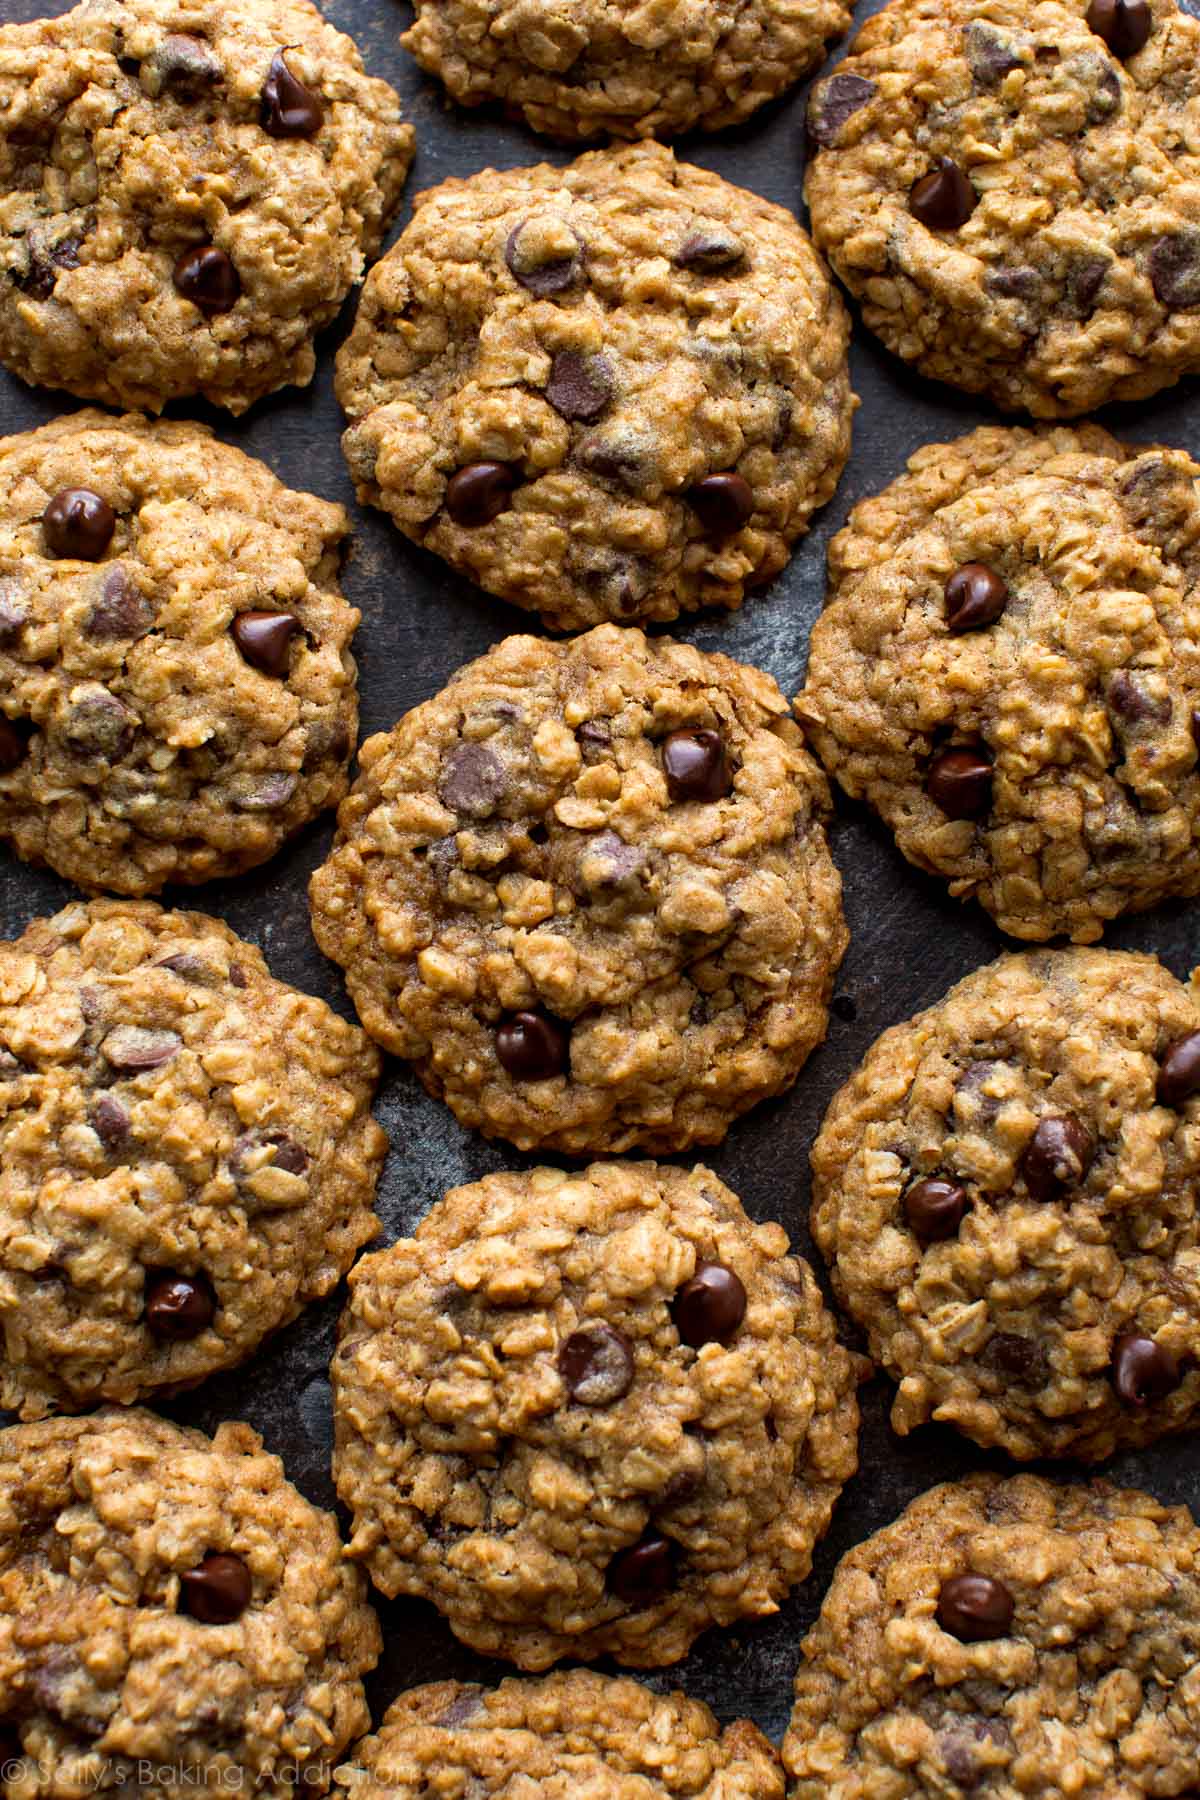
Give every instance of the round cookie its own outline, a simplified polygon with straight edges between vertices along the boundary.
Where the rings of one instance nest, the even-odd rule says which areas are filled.
[[[498,1174],[448,1193],[407,1240],[358,1263],[333,1365],[336,1487],[354,1519],[348,1555],[364,1562],[381,1591],[431,1599],[464,1643],[529,1670],[608,1654],[634,1667],[674,1663],[706,1627],[774,1613],[785,1591],[806,1576],[842,1486],[857,1467],[859,1361],[841,1348],[810,1272],[777,1224],[753,1225],[735,1195],[706,1169],[608,1162],[571,1175],[551,1169]]]
[[[360,615],[341,595],[337,576],[349,521],[343,507],[284,487],[265,465],[216,440],[205,427],[85,411],[0,442],[0,832],[27,861],[43,863],[83,887],[138,895],[242,872],[268,859],[292,833],[343,796],[357,728],[356,672],[350,646]]]
[[[577,0],[568,10],[547,0],[414,0],[417,19],[401,40],[426,70],[442,79],[456,102],[470,106],[497,100],[535,129],[564,142],[608,134],[623,138],[668,137],[695,127],[713,130],[740,122],[790,87],[823,59],[825,43],[847,31],[852,15],[844,0],[671,0],[670,5],[647,7],[642,0]]]
[[[983,1446],[997,1445],[1019,1458],[1055,1455],[1095,1460],[1191,1425],[1200,1414],[1200,972],[1186,988],[1152,956],[1079,949],[1006,956],[960,981],[941,1003],[883,1034],[834,1101],[814,1148],[813,1234],[831,1264],[835,1291],[869,1335],[872,1356],[899,1381],[891,1424],[902,1435],[930,1419],[953,1424]]]
[[[314,368],[313,335],[331,321],[382,239],[412,159],[413,137],[390,86],[366,76],[356,46],[301,0],[89,0],[62,17],[0,27],[0,362],[24,379],[116,406],[158,412],[169,399],[200,395],[236,414],[276,388],[310,382]]]
[[[1200,369],[1200,144],[1189,121],[1200,106],[1200,19],[1166,0],[918,0],[895,0],[863,26],[847,59],[813,91],[808,120],[814,147],[805,186],[816,244],[861,304],[863,321],[892,351],[928,376],[989,397],[998,406],[1047,418],[1077,416],[1110,401],[1141,399]]]
[[[369,1724],[361,1677],[379,1659],[380,1632],[359,1574],[345,1563],[334,1519],[305,1501],[248,1425],[225,1423],[212,1440],[140,1410],[107,1409],[82,1420],[44,1422],[0,1431],[0,1714],[7,1796],[180,1796],[197,1791],[251,1792],[274,1800],[325,1791],[341,1751]]]
[[[925,447],[884,493],[859,505],[831,547],[828,607],[813,632],[806,685],[796,709],[823,763],[850,795],[865,800],[884,818],[907,860],[948,880],[953,895],[977,898],[1005,931],[1024,940],[1097,940],[1108,919],[1200,891],[1200,466],[1181,450],[1121,445],[1094,425],[1030,430],[983,428],[951,444]]]
[[[334,851],[311,880],[312,926],[323,951],[341,965],[365,1028],[386,1050],[414,1061],[419,1079],[467,1125],[518,1144],[569,1151],[675,1150],[719,1140],[742,1111],[789,1086],[824,1033],[833,978],[847,941],[837,876],[824,838],[828,793],[774,682],[756,669],[637,631],[607,625],[568,643],[514,636],[459,672],[442,692],[362,747],[359,779],[341,809]]]
[[[451,180],[418,197],[412,223],[366,281],[355,328],[338,355],[338,394],[351,422],[342,441],[360,500],[385,509],[403,532],[496,595],[541,614],[549,628],[566,632],[608,620],[669,619],[704,606],[734,607],[779,571],[813,511],[830,497],[848,454],[851,410],[845,310],[803,231],[789,213],[649,144],[588,154],[564,169],[545,165]]]
[[[751,1722],[741,1719],[722,1729],[708,1707],[677,1692],[661,1697],[628,1677],[609,1677],[586,1670],[571,1670],[535,1680],[508,1679],[492,1690],[450,1679],[403,1692],[388,1710],[378,1732],[356,1747],[351,1760],[335,1772],[337,1783],[354,1800],[426,1800],[439,1779],[447,1792],[486,1795],[492,1800],[514,1800],[534,1793],[548,1800],[744,1800],[783,1800],[784,1782],[775,1750]]]
[[[933,1489],[842,1560],[802,1653],[791,1723],[782,1748],[793,1800],[1012,1800],[1036,1794],[1047,1800],[1141,1800],[1190,1794],[1200,1756],[1200,1717],[1195,1692],[1200,1645],[1200,1534],[1186,1508],[1100,1482],[1060,1487],[1027,1474],[1008,1479],[981,1474]]]
[[[380,1065],[374,1047],[323,1003],[272,979],[259,951],[213,919],[141,903],[76,903],[0,946],[0,1403],[28,1418],[185,1387],[245,1360],[265,1337],[333,1287],[378,1227],[371,1204],[387,1141],[368,1111]]]

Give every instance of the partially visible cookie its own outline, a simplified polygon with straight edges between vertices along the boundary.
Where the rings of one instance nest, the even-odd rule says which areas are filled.
[[[1008,1480],[982,1474],[932,1490],[842,1560],[802,1653],[791,1723],[782,1748],[793,1800],[1014,1800],[1017,1795],[1142,1800],[1192,1793],[1200,1757],[1200,1720],[1195,1691],[1200,1652],[1200,1534],[1187,1510],[1102,1483],[1057,1486],[1026,1474]]]
[[[44,863],[81,886],[137,895],[242,872],[266,860],[299,828],[343,796],[357,729],[356,671],[350,647],[360,614],[344,600],[337,577],[349,521],[343,507],[284,487],[265,465],[216,440],[204,426],[85,411],[0,442],[0,831],[29,862]]]
[[[364,1027],[385,1049],[413,1061],[421,1081],[467,1125],[519,1144],[577,1151],[674,1150],[721,1140],[735,1116],[790,1085],[825,1031],[832,981],[846,944],[838,878],[823,834],[829,794],[774,681],[753,667],[609,625],[566,643],[514,636],[456,674],[444,691],[362,746],[360,778],[341,809],[334,851],[311,881],[312,927],[323,950],[341,965]]]
[[[302,0],[89,0],[63,16],[0,27],[0,362],[23,378],[115,406],[157,412],[169,399],[199,395],[236,413],[282,385],[308,383],[314,371],[313,335],[331,320],[382,240],[413,155],[413,135],[388,84],[365,76],[357,47]]]
[[[590,153],[565,168],[543,165],[447,181],[417,198],[414,219],[365,284],[355,328],[338,355],[338,395],[351,421],[343,444],[360,500],[384,508],[406,534],[503,599],[541,613],[548,626],[564,632],[608,620],[670,619],[703,606],[739,607],[747,592],[779,572],[814,510],[830,497],[848,454],[851,411],[845,310],[794,216],[653,144]]]
[[[546,1800],[703,1800],[783,1800],[783,1779],[775,1749],[750,1721],[739,1720],[722,1729],[708,1707],[677,1692],[660,1697],[630,1678],[574,1670],[534,1680],[506,1679],[495,1690],[448,1680],[403,1692],[389,1708],[377,1733],[356,1746],[351,1759],[334,1773],[349,1800],[425,1800],[439,1780],[447,1793],[485,1794],[492,1800],[513,1800],[535,1792]]]
[[[1152,956],[1065,949],[1005,957],[965,978],[937,1005],[883,1035],[833,1102],[813,1151],[813,1234],[831,1264],[835,1290],[868,1334],[873,1355],[899,1382],[891,1422],[901,1435],[931,1419],[955,1425],[978,1443],[1024,1458],[1067,1455],[1092,1461],[1189,1426],[1200,1418],[1200,971],[1186,987]]]
[[[841,1489],[856,1467],[859,1361],[841,1348],[812,1276],[777,1224],[752,1225],[736,1196],[706,1169],[609,1162],[573,1175],[551,1169],[491,1176],[445,1195],[410,1238],[358,1264],[333,1366],[337,1490],[354,1518],[348,1555],[364,1562],[380,1590],[432,1599],[463,1642],[529,1670],[608,1654],[633,1667],[674,1663],[706,1627],[774,1613],[787,1589],[805,1577]]]
[[[361,1677],[377,1662],[381,1637],[360,1576],[344,1561],[335,1521],[303,1499],[248,1425],[225,1423],[212,1440],[140,1410],[107,1409],[82,1420],[19,1426],[0,1432],[0,1722],[6,1794],[16,1800],[86,1794],[113,1798],[134,1791],[155,1800],[201,1792],[250,1792],[274,1800],[325,1792],[340,1754],[369,1724]]]
[[[425,69],[441,78],[456,101],[469,106],[497,100],[535,129],[564,142],[610,134],[621,138],[668,137],[695,127],[711,130],[739,123],[792,85],[823,58],[825,43],[846,31],[852,15],[844,0],[676,0],[648,7],[642,0],[577,0],[567,9],[549,0],[415,0],[416,20],[401,40]]]
[[[1200,892],[1200,466],[1182,450],[1120,444],[1095,425],[1032,431],[989,427],[916,453],[903,476],[857,508],[831,547],[829,601],[812,635],[807,682],[796,709],[824,765],[848,793],[878,810],[908,860],[947,879],[953,895],[977,898],[1004,930],[1022,939],[1092,941],[1118,915]]]
[[[863,321],[892,351],[924,374],[1043,418],[1078,416],[1111,401],[1145,398],[1200,368],[1200,144],[1190,123],[1200,105],[1200,22],[1189,0],[1040,0],[895,0],[865,23],[845,61],[813,90],[808,121],[814,148],[805,185],[816,244],[861,303]]]
[[[177,1389],[246,1360],[263,1338],[333,1287],[377,1228],[372,1197],[387,1141],[369,1113],[379,1066],[374,1047],[323,1003],[272,978],[259,951],[216,920],[139,903],[100,901],[73,905],[0,948],[0,1403],[29,1417]]]

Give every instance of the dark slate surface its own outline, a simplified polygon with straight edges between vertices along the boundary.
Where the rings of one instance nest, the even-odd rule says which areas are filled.
[[[949,985],[1006,947],[984,914],[951,901],[938,884],[908,867],[868,815],[842,801],[832,837],[852,936],[828,1037],[790,1095],[753,1112],[708,1159],[757,1219],[778,1218],[807,1256],[808,1151],[828,1101],[881,1030],[938,999]],[[274,396],[237,423],[197,405],[173,410],[209,417],[221,436],[263,459],[286,481],[348,504],[356,537],[345,586],[364,616],[357,642],[365,737],[436,691],[455,668],[515,630],[537,630],[536,620],[483,594],[402,539],[381,516],[358,509],[339,452],[340,415],[332,393],[332,356],[353,314],[353,298],[324,342],[312,389]],[[686,1663],[648,1678],[659,1688],[680,1683],[727,1719],[746,1712],[776,1737],[785,1725],[799,1638],[814,1617],[837,1558],[936,1481],[992,1462],[948,1431],[930,1427],[900,1442],[888,1430],[889,1384],[878,1378],[865,1389],[860,1473],[848,1489],[809,1579],[770,1621],[706,1635]],[[851,362],[859,396],[854,454],[837,494],[778,582],[738,613],[686,621],[678,635],[767,668],[790,695],[800,686],[809,631],[821,605],[825,546],[855,501],[898,473],[914,448],[963,433],[991,416],[986,408],[914,378],[858,328]],[[340,1298],[335,1296],[277,1337],[248,1367],[213,1381],[167,1410],[206,1429],[231,1416],[251,1421],[312,1500],[331,1505],[328,1364]],[[408,195],[447,176],[568,156],[496,117],[455,113],[397,44],[410,10],[393,0],[326,0],[326,16],[357,39],[369,69],[398,87],[420,143]],[[308,929],[305,882],[331,841],[327,818],[262,869],[240,880],[166,896],[215,914],[262,947],[276,975],[349,1010],[338,972],[319,955]],[[387,1240],[405,1233],[447,1187],[519,1161],[515,1153],[469,1135],[395,1063],[383,1081],[377,1113],[393,1141],[379,1196]],[[801,208],[804,92],[796,92],[735,132],[681,143],[680,153],[785,206]],[[461,1648],[432,1608],[413,1603],[383,1606],[386,1652],[370,1687],[375,1714],[405,1685],[451,1674],[493,1680],[505,1671]],[[1200,413],[1194,381],[1141,405],[1112,409],[1103,422],[1132,440],[1179,443],[1200,457]],[[1107,1472],[1169,1501],[1191,1501],[1200,1486],[1200,1445],[1193,1438],[1121,1458]],[[1199,957],[1195,906],[1169,909],[1113,927],[1110,945],[1155,951],[1182,977]],[[6,858],[0,868],[0,929],[8,936],[71,898],[69,885]],[[0,431],[27,429],[72,406],[65,397],[27,389],[0,372]],[[51,0],[0,0],[4,21],[66,10]]]

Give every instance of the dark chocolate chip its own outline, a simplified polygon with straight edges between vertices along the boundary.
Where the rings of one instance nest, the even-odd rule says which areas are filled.
[[[528,222],[522,222],[512,229],[506,241],[505,254],[506,265],[518,283],[538,297],[548,297],[566,290],[577,283],[583,274],[584,258],[582,245],[570,256],[540,262],[531,250],[526,231]]]
[[[459,743],[443,760],[437,786],[438,794],[444,805],[459,815],[477,819],[487,818],[495,812],[507,789],[507,774],[503,762],[486,744],[475,742]]]
[[[736,533],[753,514],[755,507],[754,493],[748,482],[736,472],[726,471],[707,476],[687,490],[686,499],[708,535],[725,537]]]
[[[1004,613],[1009,597],[1007,585],[994,569],[983,563],[972,562],[960,566],[945,583],[946,623],[951,632],[964,632],[990,625]]]
[[[1007,1587],[1000,1581],[985,1575],[969,1572],[951,1578],[942,1584],[937,1605],[937,1620],[942,1629],[964,1642],[989,1641],[1009,1635],[1014,1615],[1014,1601]]]
[[[1179,1108],[1200,1091],[1200,1032],[1193,1032],[1177,1039],[1168,1046],[1161,1059],[1157,1085],[1157,1099],[1164,1106]]]
[[[683,269],[708,274],[725,273],[739,266],[745,260],[745,244],[731,232],[719,225],[696,231],[689,235],[678,248],[673,259],[676,266]]]
[[[1148,722],[1165,723],[1170,719],[1172,707],[1168,696],[1154,696],[1136,676],[1127,671],[1119,671],[1109,685],[1108,698],[1109,705],[1119,718],[1128,724],[1136,724]]]
[[[181,1048],[181,1039],[176,1032],[164,1029],[152,1029],[128,1025],[117,1026],[104,1038],[101,1048],[106,1059],[113,1068],[125,1073],[138,1073],[156,1070],[172,1060]]]
[[[612,1592],[627,1606],[639,1608],[654,1604],[671,1590],[675,1583],[676,1547],[671,1541],[656,1533],[648,1533],[640,1542],[614,1557],[607,1569],[607,1583]]]
[[[25,721],[11,721],[0,716],[0,775],[10,774],[24,761],[28,748],[29,728]]]
[[[1081,1186],[1094,1160],[1095,1146],[1087,1129],[1077,1117],[1068,1114],[1044,1117],[1039,1123],[1021,1158],[1021,1171],[1033,1199],[1048,1201]]]
[[[1033,299],[1041,292],[1042,280],[1037,270],[1028,266],[1010,266],[1002,265],[988,271],[985,280],[989,292],[1008,298]]]
[[[71,488],[59,492],[48,504],[42,516],[43,535],[47,548],[54,556],[96,562],[104,556],[112,540],[116,522],[113,508],[100,495],[86,488]]]
[[[1147,42],[1153,26],[1153,15],[1147,0],[1091,0],[1086,16],[1090,29],[1101,37],[1116,57],[1124,61],[1138,52]]]
[[[1072,304],[1082,315],[1091,312],[1108,273],[1109,264],[1104,258],[1091,258],[1072,265],[1067,278],[1067,295]]]
[[[579,857],[579,873],[584,889],[589,892],[603,894],[622,890],[628,892],[640,891],[647,866],[646,851],[639,846],[628,844],[614,832],[607,830],[598,834],[586,843]]]
[[[212,963],[195,953],[186,951],[173,954],[158,962],[154,966],[168,971],[186,982],[210,988],[220,986],[220,975]]]
[[[203,1274],[187,1275],[168,1270],[147,1271],[145,1290],[144,1319],[150,1333],[163,1341],[185,1341],[197,1337],[212,1324],[216,1311],[216,1298],[210,1283]]]
[[[991,762],[981,750],[957,748],[942,752],[932,759],[926,781],[926,793],[946,817],[955,820],[978,818],[987,813],[991,805],[993,772]]]
[[[64,739],[73,753],[84,758],[102,758],[111,762],[117,761],[127,753],[134,741],[138,724],[137,715],[100,684],[88,684],[76,694],[63,729]]]
[[[229,1156],[230,1171],[239,1183],[263,1167],[274,1167],[296,1176],[304,1175],[309,1166],[309,1156],[302,1146],[286,1133],[282,1131],[265,1132],[255,1129],[242,1134],[235,1142]]]
[[[83,240],[78,237],[68,237],[54,244],[48,243],[43,235],[31,231],[26,238],[28,265],[26,273],[18,278],[17,285],[32,299],[44,301],[53,294],[60,273],[79,268],[79,252]]]
[[[290,645],[293,637],[299,629],[299,623],[292,614],[266,611],[246,611],[235,616],[230,627],[232,637],[243,658],[253,667],[272,678],[285,678],[288,671]]]
[[[124,1142],[129,1135],[130,1119],[128,1111],[110,1094],[101,1094],[94,1101],[89,1112],[89,1121],[93,1129],[107,1148],[113,1148]]]
[[[178,292],[207,316],[216,316],[229,311],[236,305],[242,293],[241,281],[236,267],[225,252],[211,244],[193,248],[181,255],[174,267],[174,284]]]
[[[307,773],[330,761],[340,763],[346,761],[350,748],[350,734],[347,724],[343,721],[328,722],[318,719],[309,724],[306,729],[302,767]]]
[[[1134,1332],[1120,1335],[1113,1347],[1111,1368],[1113,1384],[1120,1399],[1128,1404],[1140,1406],[1163,1398],[1177,1387],[1181,1379],[1181,1370],[1177,1359],[1172,1352],[1149,1336]]]
[[[697,1348],[709,1342],[726,1343],[734,1335],[744,1318],[747,1302],[744,1286],[735,1272],[721,1263],[699,1263],[693,1277],[678,1290],[672,1304],[672,1316],[682,1341],[692,1347]]]
[[[1188,231],[1158,238],[1151,249],[1149,261],[1150,274],[1156,297],[1169,309],[1186,310],[1200,306],[1200,232]]]
[[[955,1236],[967,1209],[967,1197],[964,1189],[958,1184],[941,1177],[928,1177],[915,1182],[905,1192],[903,1202],[906,1219],[915,1236],[923,1243],[942,1241]]]
[[[619,433],[609,429],[606,434],[589,436],[579,446],[576,452],[577,462],[590,473],[609,479],[620,481],[627,486],[635,486],[647,469],[646,444],[634,433]]]
[[[613,397],[614,386],[611,368],[604,356],[583,354],[575,351],[562,351],[554,357],[545,394],[550,405],[566,420],[591,422],[600,417]]]
[[[148,604],[131,584],[127,571],[119,562],[106,571],[100,579],[99,592],[85,625],[86,635],[97,641],[124,641],[137,637],[147,630],[152,622],[153,614]]]
[[[558,1355],[558,1368],[572,1401],[585,1406],[607,1406],[624,1397],[632,1388],[634,1377],[633,1348],[624,1333],[605,1323],[574,1331],[561,1346]]]
[[[241,1617],[249,1604],[252,1592],[252,1582],[249,1570],[243,1559],[233,1553],[209,1552],[195,1569],[180,1575],[183,1610],[201,1623],[213,1625],[229,1624]]]
[[[485,461],[461,467],[447,482],[445,493],[445,507],[454,523],[465,528],[476,528],[490,522],[510,507],[517,478],[512,468],[502,463]]]
[[[677,802],[716,802],[732,793],[732,775],[721,734],[714,729],[702,729],[672,731],[662,743],[662,763],[670,798]]]
[[[312,139],[320,130],[324,121],[324,110],[320,98],[294,75],[288,65],[281,49],[274,54],[262,90],[261,119],[264,130],[276,139]]]
[[[232,803],[239,811],[254,812],[274,811],[290,803],[299,784],[299,776],[293,772],[276,771],[260,777],[251,777],[238,784],[231,792]]]
[[[808,130],[814,142],[821,147],[829,147],[835,140],[848,119],[872,100],[877,92],[877,85],[872,81],[854,73],[838,73],[819,85],[813,93],[808,112]]]
[[[995,26],[982,20],[974,20],[965,27],[963,35],[965,55],[975,81],[982,87],[997,86],[1008,73],[1022,66],[1021,59],[1011,38]]]
[[[601,760],[611,750],[611,729],[605,720],[586,720],[577,728],[576,737],[586,762]]]
[[[979,1354],[979,1360],[986,1367],[1009,1378],[1019,1380],[1027,1386],[1040,1386],[1045,1379],[1048,1367],[1046,1354],[1043,1347],[1029,1338],[1015,1333],[994,1332]]]
[[[141,80],[153,98],[166,89],[180,99],[192,99],[216,84],[222,77],[221,64],[212,49],[204,40],[182,33],[173,33],[167,36],[142,66]]]
[[[959,229],[969,220],[978,202],[978,195],[969,179],[951,158],[941,157],[934,168],[914,184],[909,194],[909,210],[917,220],[933,231],[953,231]]]
[[[545,1081],[569,1072],[569,1029],[561,1022],[541,1012],[521,1011],[505,1017],[496,1031],[497,1056],[504,1070],[516,1080]]]

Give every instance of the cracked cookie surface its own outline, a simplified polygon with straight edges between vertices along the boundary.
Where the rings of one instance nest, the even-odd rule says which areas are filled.
[[[70,906],[0,948],[0,1403],[29,1417],[184,1387],[245,1360],[265,1337],[333,1287],[377,1227],[372,1197],[387,1141],[369,1111],[380,1063],[374,1047],[323,1003],[271,978],[260,952],[215,920],[141,903],[100,901]]]
[[[342,1750],[370,1725],[361,1678],[378,1661],[380,1632],[359,1574],[345,1563],[334,1519],[305,1501],[248,1425],[223,1423],[212,1440],[140,1410],[106,1409],[88,1418],[20,1426],[0,1432],[0,1719],[10,1800],[57,1800],[71,1794],[171,1796],[206,1790],[249,1791],[276,1799],[325,1791]]]
[[[534,1680],[507,1679],[494,1690],[450,1680],[429,1684],[400,1695],[387,1712],[377,1733],[356,1747],[350,1760],[335,1773],[339,1786],[354,1800],[424,1800],[435,1781],[460,1783],[450,1791],[489,1800],[519,1800],[534,1790],[546,1800],[705,1800],[783,1800],[783,1778],[775,1751],[753,1724],[741,1719],[722,1729],[708,1708],[678,1692],[660,1697],[632,1679],[574,1670]]]
[[[846,31],[852,14],[842,0],[666,0],[577,0],[568,10],[548,0],[415,0],[416,20],[401,40],[426,70],[440,77],[455,100],[468,106],[497,100],[535,129],[564,142],[607,134],[624,138],[666,137],[697,127],[712,130],[738,123],[786,90],[822,59],[826,43]]]
[[[333,1366],[337,1491],[354,1516],[349,1555],[365,1562],[380,1590],[432,1599],[464,1642],[529,1669],[608,1654],[637,1667],[676,1662],[706,1627],[775,1612],[785,1590],[804,1578],[842,1487],[857,1466],[859,1360],[842,1349],[810,1272],[777,1224],[752,1225],[734,1194],[706,1169],[609,1162],[572,1175],[551,1169],[497,1175],[449,1192],[408,1239],[358,1264]]]
[[[681,1148],[719,1141],[738,1114],[789,1085],[825,1031],[832,980],[847,940],[836,873],[823,835],[828,791],[773,680],[744,664],[608,625],[567,643],[514,636],[459,672],[441,693],[362,746],[358,781],[341,808],[335,849],[311,882],[312,926],[322,950],[341,965],[364,1027],[386,1050],[414,1061],[420,1080],[466,1124],[520,1145],[570,1151]]]
[[[813,1234],[830,1263],[836,1293],[868,1333],[872,1354],[898,1382],[891,1423],[902,1435],[932,1418],[1021,1458],[1058,1455],[1095,1460],[1195,1423],[1200,1402],[1200,987],[1182,984],[1152,956],[1076,948],[1007,956],[963,979],[940,1003],[883,1035],[833,1102],[813,1151]]]
[[[1192,123],[1200,103],[1200,20],[1169,0],[971,0],[894,0],[857,35],[848,58],[814,90],[809,117],[815,148],[806,185],[815,241],[862,305],[863,321],[896,354],[930,376],[1041,417],[1074,417],[1114,400],[1143,399],[1200,368],[1200,143]]]
[[[803,1643],[792,1721],[782,1747],[791,1800],[1008,1800],[1032,1794],[1051,1800],[1139,1800],[1190,1793],[1200,1755],[1197,1666],[1200,1655],[1200,1534],[1187,1510],[1100,1482],[1060,1487],[1026,1474],[1008,1480],[983,1474],[933,1489],[841,1561],[814,1629]]]
[[[360,615],[342,596],[337,576],[349,522],[343,507],[284,487],[265,465],[218,441],[203,426],[111,417],[90,409],[0,442],[0,831],[22,856],[84,886],[136,895],[242,872],[266,860],[299,828],[343,796],[357,728],[356,670],[350,647]]]
[[[1200,892],[1200,467],[1182,450],[1120,444],[1095,425],[1038,430],[986,427],[952,443],[919,450],[903,476],[855,510],[831,546],[828,604],[813,633],[807,679],[796,709],[823,764],[852,797],[866,800],[885,820],[907,860],[948,880],[953,895],[977,898],[1005,931],[1021,939],[1093,941],[1115,916]]]
[[[114,406],[158,412],[168,399],[199,395],[236,413],[279,386],[309,383],[314,369],[313,334],[331,321],[382,240],[413,155],[413,135],[388,84],[366,77],[356,46],[301,0],[90,0],[64,16],[0,28],[0,361],[22,378]]]
[[[738,607],[749,589],[778,573],[813,511],[830,497],[848,454],[851,412],[845,311],[809,241],[791,214],[649,144],[586,154],[565,169],[544,165],[447,181],[417,198],[414,219],[366,282],[355,328],[338,355],[338,395],[351,423],[342,441],[360,500],[385,509],[402,531],[494,594],[539,613],[553,630],[573,630],[606,620],[669,619],[704,606]]]

